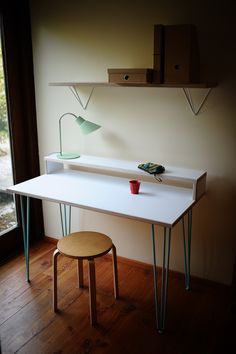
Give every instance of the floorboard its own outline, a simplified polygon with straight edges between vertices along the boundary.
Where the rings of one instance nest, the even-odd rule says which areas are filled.
[[[91,354],[109,354],[152,354],[156,353],[167,354],[228,354],[235,353],[234,337],[236,333],[234,320],[235,316],[231,306],[231,292],[229,287],[208,282],[193,278],[191,291],[185,291],[184,286],[184,277],[174,272],[170,272],[166,329],[164,335],[159,335],[155,328],[153,280],[152,267],[142,267],[131,261],[118,260],[120,299],[116,301],[113,296],[113,283],[111,258],[106,256],[96,260],[98,326],[91,327],[89,320],[88,286],[87,269],[85,265],[85,289],[78,289],[77,284],[76,264],[74,260],[59,256],[58,269],[58,303],[60,311],[57,315],[52,310],[52,255],[55,245],[46,241],[42,241],[30,249],[30,285],[25,281],[25,271],[24,258],[22,254],[1,265],[0,272],[0,328],[1,354],[17,353],[50,354],[72,353]]]

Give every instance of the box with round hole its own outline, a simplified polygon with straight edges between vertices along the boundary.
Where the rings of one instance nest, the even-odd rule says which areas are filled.
[[[110,83],[125,84],[142,84],[151,83],[152,81],[152,76],[153,70],[151,69],[147,69],[143,68],[145,69],[108,69],[109,84]]]

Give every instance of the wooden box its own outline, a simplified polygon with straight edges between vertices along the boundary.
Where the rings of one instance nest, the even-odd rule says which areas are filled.
[[[165,45],[164,56],[165,60],[164,67],[164,83],[195,83],[199,82],[200,77],[199,68],[199,54],[196,29],[194,25],[172,25],[168,26],[165,26],[164,33],[164,39]]]
[[[165,27],[160,24],[156,24],[158,25],[154,25],[154,43],[153,64],[153,83],[163,83],[164,79],[164,31]]]
[[[143,84],[152,82],[152,74],[153,70],[151,69],[108,69],[109,82],[112,83],[123,84],[127,83],[128,84]]]

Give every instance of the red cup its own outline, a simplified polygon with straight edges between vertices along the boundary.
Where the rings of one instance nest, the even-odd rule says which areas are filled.
[[[129,181],[130,189],[131,193],[134,194],[138,194],[139,192],[140,185],[140,181],[136,180],[131,180]]]

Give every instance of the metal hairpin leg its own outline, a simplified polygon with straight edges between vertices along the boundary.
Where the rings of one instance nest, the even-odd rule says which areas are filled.
[[[155,233],[154,226],[152,223],[152,229],[153,251],[153,260],[154,282],[154,289],[155,303],[156,325],[159,333],[163,333],[165,328],[165,323],[167,307],[168,280],[169,266],[170,253],[171,233],[171,228],[168,228],[167,253],[166,255],[166,226],[164,229],[163,251],[162,268],[161,286],[160,293],[160,303],[158,303],[158,295],[157,278],[156,261],[155,238]]]
[[[60,211],[60,215],[61,221],[62,233],[63,237],[66,235],[70,234],[71,230],[71,206],[69,205],[59,203]]]
[[[30,198],[28,197],[26,197],[26,214],[25,216],[24,207],[24,203],[23,196],[20,196],[20,200],[21,216],[22,225],[23,237],[24,247],[24,251],[26,266],[26,278],[27,282],[30,282],[29,275],[29,231],[30,213],[29,215],[30,209]]]
[[[156,255],[155,238],[155,233],[154,226],[152,223],[152,233],[153,251],[153,265],[154,283],[154,291],[155,309],[156,327],[157,329],[158,327],[158,294],[157,281],[157,277],[156,260]]]
[[[187,247],[187,253],[186,250],[186,244],[185,229],[184,216],[182,219],[183,237],[184,252],[184,256],[185,276],[185,286],[186,290],[190,290],[190,268],[191,248],[191,244],[192,224],[192,209],[190,209],[187,214],[188,222],[187,228],[188,232]]]

